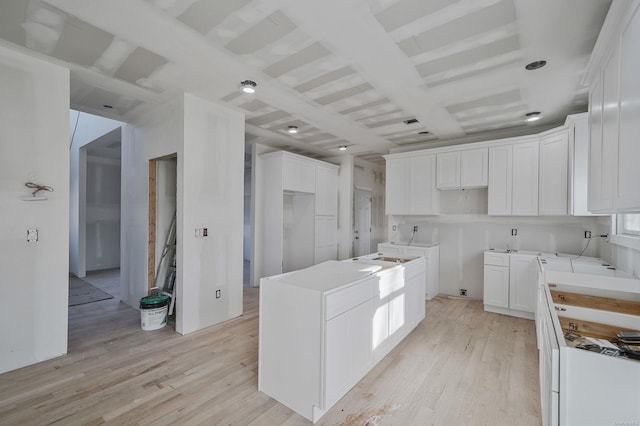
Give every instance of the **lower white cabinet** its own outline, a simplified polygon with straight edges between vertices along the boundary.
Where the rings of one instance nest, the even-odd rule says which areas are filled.
[[[489,251],[484,253],[484,292],[483,301],[485,311],[494,312],[529,319],[534,319],[536,307],[537,276],[536,271],[536,255],[505,253],[498,253]]]
[[[483,301],[485,305],[485,310],[487,305],[504,308],[509,308],[509,267],[490,265],[484,265],[484,296]]]
[[[259,341],[259,390],[270,396],[315,423],[379,361],[387,355],[424,317],[424,288],[425,258],[419,258],[403,264],[373,259],[374,255],[366,258],[343,261],[329,261],[301,270],[261,279],[260,286]]]

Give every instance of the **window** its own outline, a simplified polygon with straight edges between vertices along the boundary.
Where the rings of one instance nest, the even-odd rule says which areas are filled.
[[[640,236],[640,214],[619,214],[618,216],[618,220],[617,235],[635,235]]]

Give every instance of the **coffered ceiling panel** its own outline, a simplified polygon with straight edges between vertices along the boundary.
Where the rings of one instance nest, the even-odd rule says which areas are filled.
[[[607,0],[456,0],[111,0],[107,2],[80,0],[4,0],[0,12],[0,42],[31,50],[71,68],[71,103],[74,108],[122,120],[132,120],[161,103],[186,91],[236,109],[246,114],[247,141],[283,147],[317,157],[354,154],[375,161],[391,150],[457,143],[538,132],[562,123],[567,114],[586,110],[587,91],[579,82],[611,1]],[[525,113],[540,110],[544,116],[534,128],[524,123]],[[257,92],[250,96],[239,91],[240,82],[248,79],[257,83]],[[525,64],[544,59],[548,64],[539,70],[525,71]],[[287,133],[288,126],[298,126],[298,134]],[[341,145],[350,146],[347,152],[336,150]]]

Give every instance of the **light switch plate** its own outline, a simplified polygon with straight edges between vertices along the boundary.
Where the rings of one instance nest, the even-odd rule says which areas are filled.
[[[38,230],[36,229],[28,229],[27,232],[27,242],[37,242],[38,240]]]

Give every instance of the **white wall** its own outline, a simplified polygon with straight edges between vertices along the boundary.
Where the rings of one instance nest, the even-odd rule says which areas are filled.
[[[0,280],[3,300],[0,311],[0,373],[62,355],[67,350],[69,205],[69,70],[34,59],[0,46],[0,149]],[[22,201],[22,197],[31,195],[24,184],[29,181],[51,186],[55,191],[46,193],[47,201]],[[40,241],[28,243],[26,239],[27,229],[38,229]]]
[[[418,225],[418,231],[414,239],[415,243],[435,243],[440,245],[440,292],[457,296],[460,288],[467,289],[467,294],[470,298],[483,299],[483,252],[490,248],[502,249],[506,248],[577,254],[583,250],[587,241],[584,237],[584,230],[590,230],[594,233],[603,232],[596,218],[584,217],[496,217],[483,214],[447,214],[433,217],[389,216],[390,240],[396,242],[407,243],[411,237],[413,225]],[[594,237],[584,255],[599,257],[602,241]],[[518,237],[511,237],[511,228],[517,228]],[[392,225],[397,225],[397,232],[392,231]]]
[[[148,160],[177,153],[177,273],[177,306],[176,331],[185,334],[242,314],[242,229],[244,146],[244,115],[187,94],[180,98],[162,105],[140,119],[123,129],[122,242],[121,278],[123,301],[136,307],[140,298],[146,295],[147,281],[148,183]],[[208,228],[208,238],[195,238],[195,228]],[[221,291],[221,298],[215,299],[216,289]]]
[[[85,277],[87,268],[86,259],[86,168],[87,154],[83,147],[103,135],[122,126],[122,122],[104,118],[69,109],[68,114],[70,131],[72,138],[68,146],[70,182],[69,211],[69,270],[78,277]]]

